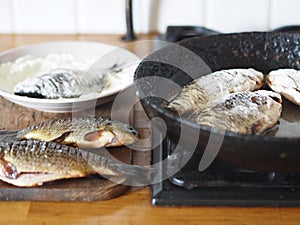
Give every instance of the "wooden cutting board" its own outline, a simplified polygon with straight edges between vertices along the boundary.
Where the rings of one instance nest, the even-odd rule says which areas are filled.
[[[68,179],[50,182],[37,187],[23,188],[13,186],[4,182],[0,181],[0,200],[13,201],[25,200],[32,201],[95,201],[111,199],[120,195],[125,192],[128,188],[127,186],[112,182],[98,176],[91,176],[89,177],[72,179]],[[56,118],[64,118],[62,117],[73,116],[70,114],[61,114],[40,112],[17,105],[8,101],[1,97],[0,98],[0,129],[11,130],[21,129],[31,124]],[[132,163],[132,150],[124,147],[110,149],[110,151],[113,156],[122,162],[130,164]],[[96,115],[104,117],[109,117],[110,113],[111,104],[108,103],[96,109]]]

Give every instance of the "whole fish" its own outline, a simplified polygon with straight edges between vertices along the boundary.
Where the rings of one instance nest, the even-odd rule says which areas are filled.
[[[221,97],[227,94],[245,91],[253,91],[259,89],[263,85],[263,81],[264,77],[262,73],[251,68],[247,69],[232,69],[217,71],[208,75],[200,77],[184,87],[179,95],[167,105],[167,109],[168,108],[181,114],[188,113],[193,111],[202,105],[217,98]]]
[[[9,142],[0,142],[0,179],[15,186],[26,187],[34,186],[43,184],[45,182],[61,179],[82,177],[93,174],[98,174],[104,176],[113,177],[122,182],[129,179],[134,179],[137,183],[146,181],[150,171],[147,168],[133,165],[129,165],[110,159],[107,157],[96,154],[80,149],[52,142],[45,142],[37,140],[21,140],[23,141]]]
[[[300,106],[300,72],[299,70],[291,69],[279,69],[277,70],[272,71],[267,75],[266,80],[266,82],[269,87],[274,91],[281,94],[287,99],[293,103],[299,106]]]
[[[78,97],[82,95],[82,89],[84,80],[81,74],[77,72],[71,70],[63,69],[55,70],[48,73],[41,75],[28,78],[18,83],[14,88],[14,94],[17,95],[38,98],[56,99],[61,98],[74,98]],[[98,87],[101,90],[102,85]]]
[[[28,139],[36,139],[49,142],[54,142],[75,147],[86,148],[114,147],[116,146],[129,145],[135,142],[139,136],[137,131],[132,127],[127,124],[117,121],[112,120],[107,118],[86,116],[86,117],[73,117],[52,120],[35,124],[18,131],[0,131],[0,141],[8,141]]]
[[[76,98],[82,95],[92,93],[94,92],[97,93],[101,92],[109,83],[109,79],[108,75],[112,75],[121,71],[120,66],[115,63],[111,68],[105,69],[100,69],[92,68],[85,72],[80,71],[76,71],[68,69],[57,69],[53,70],[48,73],[28,78],[16,84],[14,88],[14,94],[17,95],[30,97],[35,98],[55,99],[64,98]]]
[[[205,125],[210,127],[217,128],[241,134],[261,134],[268,129],[273,127],[277,122],[281,114],[282,108],[282,100],[280,94],[270,91],[260,90],[255,92],[244,92],[229,94],[225,96],[208,103],[204,106],[199,107],[189,118],[193,121],[201,125]]]

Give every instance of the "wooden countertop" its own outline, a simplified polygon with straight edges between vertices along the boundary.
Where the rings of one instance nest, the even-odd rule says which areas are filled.
[[[233,224],[247,225],[254,224],[293,225],[300,224],[300,208],[275,208],[253,207],[244,208],[239,207],[153,207],[150,203],[150,192],[148,187],[142,188],[132,188],[120,196],[106,201],[84,202],[40,202],[34,201],[0,202],[0,224],[20,224],[24,225],[51,224],[69,225],[78,224],[157,224],[161,223],[166,224],[180,223],[185,224],[204,224],[211,225],[222,224],[226,225]],[[120,46],[126,43],[121,41],[119,35],[0,35],[0,51],[15,47],[21,45],[45,41],[66,40],[79,40],[96,41]],[[0,129],[14,129],[21,128],[35,121],[65,116],[65,114],[56,114],[42,113],[32,110],[23,108],[0,98],[0,105],[8,104],[11,109],[1,107],[0,116]],[[136,48],[134,43],[128,44],[129,48],[134,49],[141,57],[147,53],[147,49]],[[139,40],[148,40],[153,37],[150,35],[141,35]],[[20,115],[10,115],[11,112],[18,111]],[[104,114],[107,113],[104,109]]]

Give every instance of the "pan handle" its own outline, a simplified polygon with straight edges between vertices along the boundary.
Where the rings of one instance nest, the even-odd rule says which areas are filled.
[[[276,32],[300,32],[300,25],[291,25],[289,26],[285,26],[277,28],[272,31]]]
[[[177,42],[182,40],[186,38],[196,37],[201,36],[215,34],[219,34],[220,32],[204,27],[200,26],[168,26],[167,29],[165,37],[166,41],[171,42]]]

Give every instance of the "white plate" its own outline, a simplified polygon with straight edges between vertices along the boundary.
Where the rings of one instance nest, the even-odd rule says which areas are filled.
[[[136,55],[124,49],[120,48],[114,46],[96,42],[70,41],[60,41],[56,42],[47,42],[15,48],[1,53],[0,56],[0,64],[7,62],[13,62],[17,59],[26,55],[33,55],[39,57],[44,57],[50,54],[59,52],[69,54],[80,59],[84,59],[90,63],[90,67],[99,68],[109,68],[116,64],[122,64],[122,71],[118,73],[111,81],[113,85],[105,89],[99,93],[92,93],[81,96],[79,98],[59,99],[43,99],[18,96],[13,93],[13,88],[16,83],[20,81],[15,81],[7,76],[5,79],[1,79],[0,88],[0,95],[9,100],[17,104],[34,109],[47,112],[54,112],[59,113],[76,111],[80,111],[89,108],[94,107],[107,102],[113,99],[117,93],[131,85],[133,82],[133,78],[134,72],[140,60]],[[0,76],[5,76],[5,74],[0,74]]]

